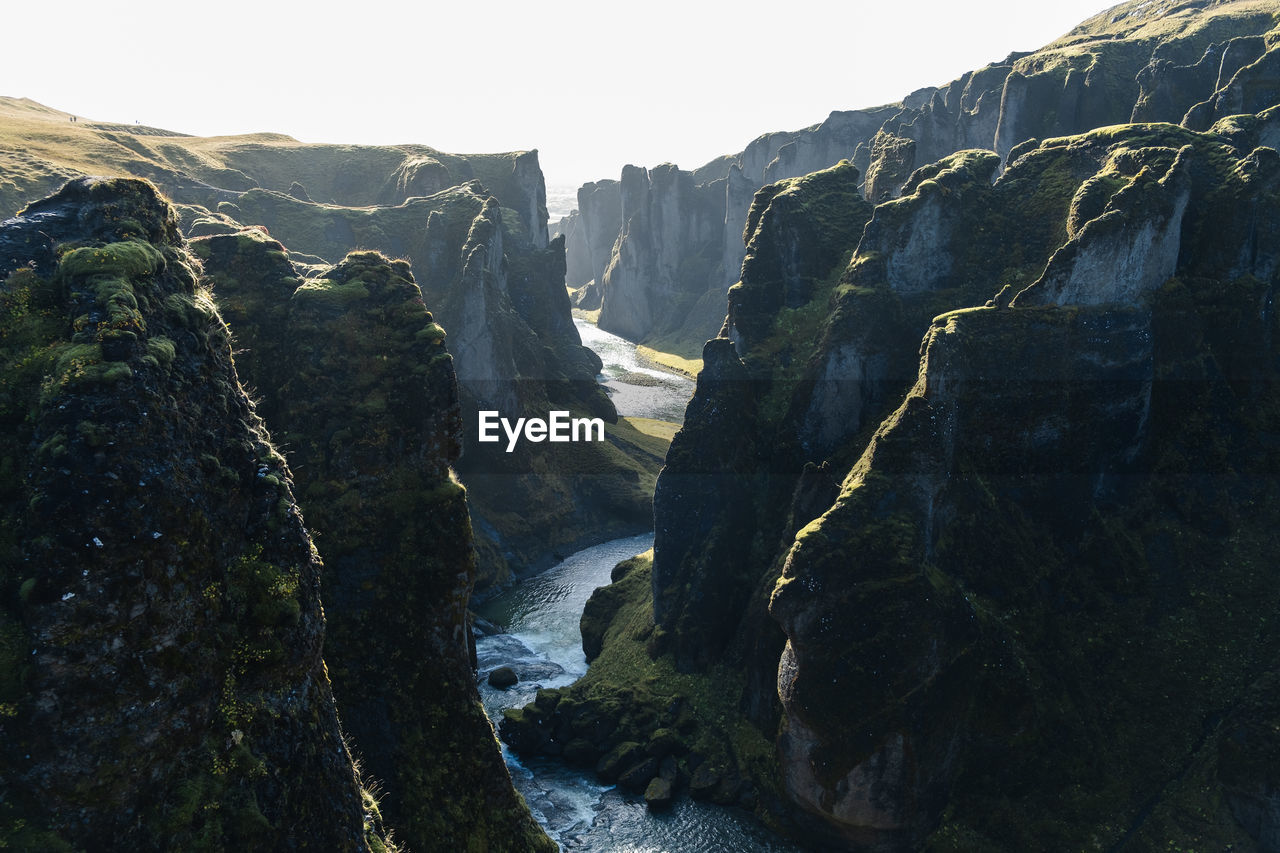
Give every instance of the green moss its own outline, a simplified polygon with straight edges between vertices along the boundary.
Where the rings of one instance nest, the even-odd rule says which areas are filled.
[[[1073,198],[1067,220],[1067,236],[1071,238],[1076,237],[1085,224],[1101,214],[1113,196],[1128,183],[1124,176],[1113,172],[1100,172],[1082,183]]]
[[[439,344],[443,342],[446,336],[445,330],[436,323],[432,323],[415,333],[415,338],[419,340],[426,341],[432,344]]]
[[[68,251],[59,259],[59,274],[68,278],[140,279],[156,275],[165,269],[166,262],[163,253],[151,244],[137,240],[113,243],[98,247],[87,247]]]
[[[176,351],[174,341],[166,337],[157,335],[148,339],[146,346],[147,355],[154,360],[156,367],[168,368],[175,358]]]
[[[297,568],[279,566],[261,559],[262,548],[256,546],[253,551],[240,557],[229,566],[224,594],[226,606],[249,613],[253,623],[265,628],[296,625],[301,615],[301,604],[298,599],[300,574]]]
[[[299,287],[295,294],[300,303],[316,309],[335,312],[341,312],[353,304],[369,298],[370,293],[364,283],[358,279],[344,282],[334,282],[324,279],[313,279],[306,282]]]
[[[104,359],[101,344],[68,344],[56,347],[52,352],[52,370],[43,378],[41,399],[46,405],[59,395],[78,386],[89,386],[97,384],[108,385],[128,380],[133,376],[133,369],[125,361],[110,361]]]

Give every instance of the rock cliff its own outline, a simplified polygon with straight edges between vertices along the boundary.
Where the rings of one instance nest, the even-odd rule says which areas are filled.
[[[1274,208],[1279,175],[1270,152],[1222,148],[1220,137],[1172,132],[1156,148],[1152,128],[1134,127],[1054,143],[1083,149],[1109,143],[1098,172],[1076,194],[1069,216],[1092,215],[1008,309],[991,307],[940,315],[926,334],[917,382],[900,408],[880,425],[832,506],[797,535],[770,606],[789,636],[777,670],[785,717],[779,742],[782,775],[791,798],[849,843],[894,849],[967,849],[1072,848],[1091,838],[1145,848],[1175,840],[1215,848],[1270,849],[1270,771],[1241,763],[1236,742],[1267,753],[1276,747],[1245,720],[1277,712],[1271,639],[1222,615],[1243,596],[1259,605],[1244,618],[1265,621],[1279,589],[1260,567],[1270,561],[1275,458],[1264,436],[1274,428],[1272,278],[1220,265],[1250,241],[1253,222],[1230,208]],[[1088,185],[1118,165],[1130,174],[1111,183],[1106,202],[1089,202]],[[1068,758],[1103,740],[1109,745],[1082,764]],[[1053,815],[1038,823],[1016,815]]]
[[[704,372],[655,494],[657,528],[648,595],[629,572],[584,615],[584,639],[598,655],[588,679],[560,695],[569,709],[512,715],[503,735],[536,752],[603,713],[615,726],[600,752],[655,737],[667,703],[687,714],[685,737],[702,762],[683,760],[691,793],[713,778],[724,800],[751,804],[767,819],[817,843],[851,850],[1079,849],[1090,844],[1152,849],[1170,842],[1209,849],[1273,849],[1275,778],[1266,759],[1277,748],[1262,722],[1280,713],[1271,622],[1280,591],[1272,576],[1276,454],[1267,437],[1277,428],[1273,221],[1280,212],[1280,159],[1267,147],[1273,113],[1225,119],[1203,134],[1172,124],[1129,124],[1018,146],[993,184],[999,155],[966,150],[913,173],[899,197],[871,208],[857,194],[853,165],[762,189],[751,212],[747,258],[720,338],[706,344]],[[638,672],[653,720],[608,712]],[[729,739],[717,747],[701,726],[727,705]]]
[[[352,755],[343,739],[321,653],[324,623],[320,600],[321,563],[294,500],[291,472],[236,378],[228,332],[181,237],[175,213],[149,183],[83,178],[0,225],[2,412],[0,603],[0,845],[15,849],[267,849],[386,850],[375,802],[361,789]]]
[[[696,185],[692,174],[669,164],[647,170],[630,166],[623,168],[620,197],[622,229],[601,282],[602,305],[599,320],[601,328],[634,340],[673,330],[692,312],[697,314],[697,303],[705,291],[706,277],[719,260],[717,250],[724,219],[724,188],[721,184]]]
[[[738,278],[744,256],[742,231],[754,192],[767,184],[817,171],[848,158],[865,177],[864,195],[874,203],[897,198],[914,171],[964,149],[992,149],[1003,162],[1019,144],[1127,122],[1172,122],[1203,131],[1228,115],[1258,113],[1275,103],[1277,87],[1273,7],[1262,0],[1222,0],[1182,4],[1133,1],[1099,14],[1039,51],[1015,54],[944,85],[912,93],[896,104],[860,111],[834,112],[822,123],[804,130],[763,134],[738,154],[720,158],[690,173],[693,187],[659,193],[665,212],[660,220],[623,205],[611,262],[620,270],[605,287],[601,323],[632,339],[683,352],[696,349],[718,324],[711,307]],[[725,195],[722,224],[704,241],[706,195]],[[608,222],[581,205],[578,231],[568,237],[571,254],[582,235]],[[685,278],[673,287],[673,269]],[[684,224],[682,233],[671,229],[672,221]],[[618,208],[610,207],[608,218],[618,217]],[[700,306],[686,318],[689,304]]]
[[[346,731],[366,773],[383,785],[382,816],[413,850],[456,850],[470,846],[515,851],[553,849],[516,796],[479,701],[468,655],[466,608],[475,579],[474,549],[464,490],[449,471],[462,449],[461,404],[445,331],[428,311],[407,263],[369,252],[355,253],[314,279],[299,280],[282,247],[258,231],[206,238],[193,243],[213,293],[234,331],[242,377],[262,396],[261,410],[291,452],[303,513],[320,535],[328,629],[326,658]]]
[[[613,251],[613,247],[622,226],[621,186],[618,181],[603,180],[583,185],[577,192],[578,209],[571,215],[573,229],[561,228],[566,238],[567,255],[570,260],[565,283],[571,288],[580,289],[595,283],[576,300],[579,307],[593,311],[600,307],[600,288]]]

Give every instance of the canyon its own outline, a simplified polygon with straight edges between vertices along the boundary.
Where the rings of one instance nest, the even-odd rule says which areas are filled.
[[[558,848],[511,782],[510,768],[539,760],[578,769],[660,812],[685,796],[749,814],[803,848],[866,851],[1280,849],[1276,508],[1280,503],[1280,357],[1275,295],[1280,268],[1280,16],[1262,0],[1132,0],[1090,19],[1057,41],[879,107],[841,112],[806,130],[772,133],[690,172],[668,163],[583,185],[575,212],[552,226],[537,151],[461,156],[422,146],[311,145],[273,134],[205,139],[139,125],[81,121],[27,100],[0,99],[0,843],[18,849],[251,849],[548,851]],[[521,681],[518,706],[494,703],[477,648],[503,633],[472,612],[589,545],[652,530],[652,548],[618,563],[581,608],[582,677],[552,686]],[[680,425],[631,414],[605,388],[650,383],[635,365],[613,380],[575,311],[626,338],[695,364],[698,375]],[[554,424],[592,424],[589,441],[551,441]]]

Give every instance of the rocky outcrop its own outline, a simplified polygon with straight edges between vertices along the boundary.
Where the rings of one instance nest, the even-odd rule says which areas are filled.
[[[858,255],[863,262],[849,271],[851,284],[885,282],[893,292],[906,294],[957,287],[955,261],[964,254],[963,246],[975,237],[968,229],[974,221],[971,211],[992,195],[991,180],[999,165],[999,157],[988,151],[963,151],[914,172],[904,185],[901,198],[877,206],[859,244]]]
[[[790,637],[778,670],[786,723],[779,741],[784,780],[793,799],[849,843],[909,850],[929,839],[1015,850],[1050,833],[1064,849],[1097,834],[1141,844],[1181,839],[1211,847],[1269,848],[1267,822],[1257,817],[1271,773],[1255,764],[1244,770],[1229,739],[1248,736],[1256,749],[1275,748],[1240,721],[1205,730],[1204,719],[1280,708],[1280,694],[1255,680],[1273,666],[1272,642],[1215,617],[1240,595],[1263,597],[1253,618],[1266,619],[1278,590],[1243,555],[1270,549],[1270,511],[1257,509],[1254,472],[1276,463],[1251,426],[1224,442],[1218,430],[1257,424],[1256,410],[1274,405],[1265,380],[1242,398],[1220,399],[1226,386],[1274,371],[1269,314],[1255,311],[1274,285],[1197,277],[1195,260],[1182,268],[1191,283],[1162,289],[1150,303],[1135,293],[1124,302],[1072,309],[992,308],[941,316],[927,335],[919,381],[899,410],[882,425],[830,509],[796,538],[771,607]],[[996,798],[1011,798],[1023,815],[1055,802],[1052,822],[1034,828],[996,811]],[[1214,339],[1242,321],[1249,330],[1237,349],[1208,356],[1197,340]],[[1060,760],[1100,737],[1112,744],[1088,770]],[[1107,793],[1073,785],[1094,772],[1121,782]],[[1170,655],[1171,648],[1213,649],[1207,654]],[[1166,572],[1180,576],[1178,593],[1168,594]],[[1147,627],[1139,638],[1130,631],[1135,618]],[[1008,737],[1030,748],[1007,752]]]
[[[1186,116],[1192,108],[1207,101],[1245,65],[1260,57],[1265,50],[1265,39],[1261,36],[1244,36],[1227,42],[1210,44],[1199,58],[1189,64],[1181,65],[1157,51],[1150,62],[1137,76],[1140,92],[1131,117],[1134,122],[1167,120],[1176,115]]]
[[[1072,241],[1052,257],[1042,277],[1015,300],[1018,305],[1066,304],[1092,305],[1133,302],[1162,285],[1175,271],[1181,246],[1181,226],[1191,192],[1190,172],[1194,149],[1187,145],[1163,176],[1146,167],[1111,196],[1101,214],[1088,220]],[[1095,183],[1083,185],[1075,201],[1082,202]]]
[[[870,142],[871,153],[865,183],[866,198],[876,203],[895,198],[913,171],[916,160],[916,142],[912,139],[901,137],[879,130]]]
[[[321,562],[294,502],[291,473],[236,378],[229,334],[179,234],[175,213],[150,185],[139,181],[81,179],[0,226],[0,351],[3,367],[0,556],[0,710],[0,844],[17,849],[304,849],[385,850],[375,804],[362,790],[341,732],[321,652],[325,624],[320,601]]]
[[[692,174],[669,164],[650,170],[629,166],[623,169],[621,185],[622,228],[615,251],[603,276],[600,327],[636,341],[651,333],[672,330],[686,318],[705,291],[705,282],[710,268],[719,260],[717,249],[724,218],[724,190],[715,184],[700,186],[694,183]]]
[[[686,411],[686,425],[672,443],[655,491],[655,557],[652,577],[654,622],[674,637],[676,661],[685,670],[705,666],[720,654],[733,632],[734,624],[753,588],[753,578],[735,570],[750,565],[751,538],[738,535],[752,526],[753,497],[768,489],[768,471],[762,466],[756,391],[730,340],[719,338],[706,342],[698,388]]]
[[[461,451],[462,413],[453,359],[444,346],[446,333],[427,309],[407,263],[368,252],[354,253],[316,279],[298,280],[281,245],[254,231],[196,241],[209,281],[235,332],[235,344],[247,351],[242,373],[263,397],[263,410],[292,454],[303,512],[322,535],[328,624],[327,661],[346,730],[367,774],[383,784],[382,815],[414,850],[454,850],[475,843],[493,850],[539,850],[551,847],[514,792],[478,697],[468,655],[466,608],[475,577],[474,550],[464,491],[449,470]]]
[[[581,234],[582,218],[579,211],[575,210],[549,228],[552,239],[564,237],[567,249],[565,257],[566,267],[565,282],[567,287],[578,290],[592,281],[591,264],[586,242]],[[585,310],[594,310],[600,306],[594,305]]]
[[[1229,116],[1255,113],[1274,105],[1280,93],[1280,53],[1273,47],[1267,50],[1265,39],[1256,37],[1234,39],[1223,47],[1215,86],[1204,100],[1189,107],[1183,120],[1183,124],[1194,129],[1206,129],[1216,121]]]
[[[953,496],[961,471],[981,471],[972,479],[1003,484],[1024,469],[1034,473],[1034,489],[1060,512],[1089,470],[1122,470],[1143,443],[1153,371],[1148,321],[1140,311],[1017,316],[1004,323],[995,308],[984,314],[943,315],[927,340],[920,382],[900,409],[880,429],[831,508],[798,535],[770,608],[790,637],[777,671],[786,724],[779,740],[783,778],[791,799],[854,843],[888,849],[913,849],[921,845],[951,794],[958,754],[971,734],[966,721],[976,700],[969,689],[985,664],[976,648],[984,641],[982,615],[957,591],[939,592],[923,567],[944,564],[962,513],[974,513],[972,483]],[[1014,577],[995,577],[995,565],[1008,566],[1006,551],[980,558],[981,550],[967,553],[972,573],[956,583],[960,589],[1014,585]],[[849,719],[884,721],[883,735],[850,731]],[[815,662],[820,634],[822,647],[846,661],[835,670]],[[853,577],[810,573],[808,559],[815,554],[836,572],[855,572]],[[867,624],[891,610],[904,620],[891,629]],[[833,602],[845,617],[810,606],[818,600]],[[1007,363],[1009,346],[1022,354],[1014,370]],[[972,456],[950,442],[972,439]],[[854,505],[862,507],[857,520],[843,527]],[[837,707],[839,715],[820,722],[817,716]],[[999,436],[987,425],[1004,417]],[[992,510],[1006,517],[998,498]]]
[[[622,189],[620,181],[603,180],[585,184],[578,189],[577,197],[581,231],[576,237],[566,236],[566,245],[569,252],[575,251],[572,245],[580,241],[587,263],[583,273],[566,281],[570,287],[578,287],[592,280],[599,285],[603,283],[605,271],[609,264],[615,242],[623,224]]]

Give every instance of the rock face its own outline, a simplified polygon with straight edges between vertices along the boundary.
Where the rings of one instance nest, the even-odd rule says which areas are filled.
[[[445,332],[428,311],[407,264],[370,252],[354,253],[318,278],[298,280],[282,246],[256,231],[195,241],[209,282],[247,356],[241,371],[263,397],[263,412],[292,451],[304,513],[322,535],[328,622],[327,660],[345,727],[366,771],[385,786],[381,814],[413,850],[453,850],[479,843],[492,850],[537,850],[551,847],[514,792],[478,697],[468,655],[465,614],[474,579],[474,550],[464,491],[449,471],[461,448],[461,407],[452,358],[444,346]]]
[[[877,204],[908,192],[903,187],[916,170],[965,149],[992,149],[1002,162],[1023,142],[1083,133],[1094,128],[1128,122],[1172,122],[1203,131],[1229,115],[1258,113],[1275,103],[1280,89],[1276,55],[1264,35],[1274,26],[1273,9],[1262,0],[1230,0],[1176,8],[1134,0],[1092,18],[1042,50],[1018,55],[965,74],[945,86],[913,92],[899,103],[868,110],[833,112],[824,123],[798,131],[763,134],[738,154],[720,158],[690,173],[693,187],[663,194],[664,222],[686,222],[686,232],[669,235],[642,218],[629,225],[635,210],[624,206],[611,261],[618,266],[601,320],[619,334],[675,349],[696,350],[718,325],[712,308],[738,277],[743,255],[742,231],[753,193],[766,184],[820,170],[848,158],[865,177],[864,196]],[[724,219],[707,243],[695,236],[703,226],[705,195],[725,194]],[[580,204],[580,235],[611,224]],[[578,236],[569,236],[569,251],[575,253]],[[684,277],[671,287],[673,269]]]
[[[572,254],[582,253],[583,262],[580,271],[570,270],[566,280],[568,286],[578,288],[591,282],[602,283],[612,254],[613,246],[622,227],[621,185],[618,181],[604,180],[585,184],[577,192],[579,230],[572,235],[566,234],[566,245]]]
[[[1277,425],[1273,222],[1280,211],[1280,156],[1259,146],[1275,120],[1270,113],[1224,121],[1207,134],[1164,123],[1117,126],[1021,146],[993,184],[996,154],[964,151],[913,174],[900,198],[869,209],[839,168],[757,194],[742,281],[731,290],[723,335],[706,346],[705,369],[656,491],[651,630],[645,649],[659,674],[649,691],[683,691],[698,718],[710,700],[696,685],[736,672],[733,722],[777,744],[776,765],[759,761],[748,746],[731,747],[727,767],[751,779],[760,811],[814,842],[853,850],[1077,849],[1092,843],[1271,849],[1274,770],[1241,750],[1272,756],[1277,745],[1258,722],[1280,712],[1269,629],[1280,591],[1272,576],[1276,453],[1265,438]],[[640,613],[631,572],[596,597],[591,685],[568,695],[604,709],[636,665],[631,657]],[[795,262],[822,257],[828,269],[797,274]],[[639,743],[647,730],[632,720],[626,738]]]
[[[940,842],[1014,849],[1050,837],[1063,849],[1111,824],[1144,844],[1180,837],[1216,848],[1233,844],[1268,848],[1267,831],[1251,818],[1271,771],[1241,768],[1230,739],[1247,737],[1256,749],[1275,749],[1240,719],[1280,700],[1269,685],[1273,643],[1214,615],[1256,595],[1263,621],[1280,589],[1251,561],[1274,548],[1256,487],[1269,494],[1275,457],[1259,440],[1276,409],[1268,379],[1277,367],[1267,303],[1275,282],[1217,277],[1193,245],[1184,249],[1177,278],[1154,293],[1128,287],[1121,267],[1109,299],[1088,288],[1070,309],[990,308],[941,316],[926,335],[918,382],[899,409],[882,424],[831,508],[796,537],[770,607],[789,635],[778,673],[786,723],[779,741],[784,780],[793,799],[851,842],[895,849]],[[1212,217],[1225,192],[1274,206],[1274,190],[1217,173],[1199,185],[1151,190],[1191,200],[1187,215]],[[996,800],[1013,792],[1021,814],[1054,801],[1053,821],[1036,828],[992,815]],[[1089,767],[1072,767],[1063,757],[1103,734],[1112,746]],[[1189,162],[1187,149],[1165,152],[1174,179]],[[1243,328],[1235,346],[1208,351],[1203,344]],[[1095,772],[1112,781],[1105,794],[1077,781]],[[1205,733],[1203,719],[1224,713],[1234,721]],[[1158,231],[1169,209],[1159,202],[1148,213]],[[1233,241],[1242,235],[1227,221],[1214,237]],[[1172,648],[1213,649],[1206,654],[1171,655]],[[1219,397],[1238,382],[1253,391]],[[1180,577],[1175,593],[1165,585],[1170,572]],[[1151,697],[1168,697],[1152,715]],[[1202,140],[1194,156],[1212,156]],[[1010,738],[1029,748],[1009,751]]]
[[[859,256],[868,261],[860,265],[851,279],[852,283],[885,281],[893,292],[906,294],[945,289],[956,286],[954,260],[963,253],[963,242],[972,238],[965,227],[971,210],[991,195],[991,179],[999,165],[999,158],[990,151],[962,151],[916,172],[904,183],[901,198],[877,206],[859,245]]]
[[[621,208],[622,230],[602,280],[601,328],[638,341],[650,333],[670,331],[693,310],[704,293],[708,271],[719,259],[716,252],[724,218],[724,189],[719,185],[700,186],[694,183],[693,175],[668,164],[649,170],[628,166],[623,169],[621,184]]]
[[[929,568],[951,566],[949,547],[962,529],[960,513],[984,513],[971,499],[980,483],[1023,487],[1054,512],[1065,512],[1071,496],[1092,500],[1090,471],[1126,471],[1143,442],[1153,372],[1152,343],[1148,321],[1139,310],[1013,316],[1007,324],[996,308],[981,314],[944,315],[928,337],[921,381],[902,406],[880,429],[831,508],[798,535],[770,608],[789,635],[777,672],[786,722],[779,743],[783,779],[792,800],[838,829],[848,841],[905,850],[919,847],[949,799],[966,742],[974,736],[968,716],[991,706],[971,690],[985,666],[1007,666],[1013,661],[976,652],[985,639],[982,615],[959,594],[937,594]],[[1014,504],[997,496],[987,508],[998,518],[980,518],[971,532],[960,589],[989,588],[999,600],[1019,584],[1035,584],[1035,573],[1004,575],[1010,556],[998,534]],[[848,719],[868,719],[895,702],[879,737],[851,731]],[[826,684],[813,659],[820,642],[843,659]],[[856,577],[817,576],[806,572],[808,555],[822,552],[824,563]],[[874,625],[884,608],[898,614],[884,621],[921,619],[896,631]],[[851,528],[840,527],[855,504],[865,508]],[[1036,531],[1048,535],[1063,519],[1050,515]],[[857,704],[833,704],[846,688],[858,694]],[[1016,412],[995,436],[988,420]],[[973,457],[946,442],[973,439]],[[1011,346],[1020,349],[1016,370],[1006,363]],[[838,600],[834,610],[817,611],[811,603]],[[815,716],[838,706],[842,712],[820,723]],[[1010,690],[1005,678],[995,676],[993,690]],[[914,509],[900,515],[898,495]],[[977,471],[971,479],[960,478],[958,470]],[[1018,510],[1031,516],[1035,510],[1020,502]],[[1056,661],[1044,660],[1041,667],[1057,670]],[[830,691],[820,699],[807,690]]]
[[[3,356],[3,502],[0,694],[4,733],[0,740],[0,841],[16,849],[98,849],[103,842],[146,849],[384,849],[371,798],[365,800],[340,729],[321,654],[320,561],[294,501],[289,470],[237,380],[227,331],[180,236],[174,211],[148,183],[84,178],[0,226],[0,352]]]
[[[1113,303],[1132,303],[1162,285],[1176,270],[1181,244],[1181,225],[1191,193],[1190,169],[1195,149],[1186,145],[1163,176],[1146,167],[1107,199],[1103,212],[1086,223],[1072,241],[1053,257],[1041,278],[1017,298],[1017,304],[1097,305]],[[1081,185],[1084,197],[1076,200],[1083,203],[1091,188]]]

